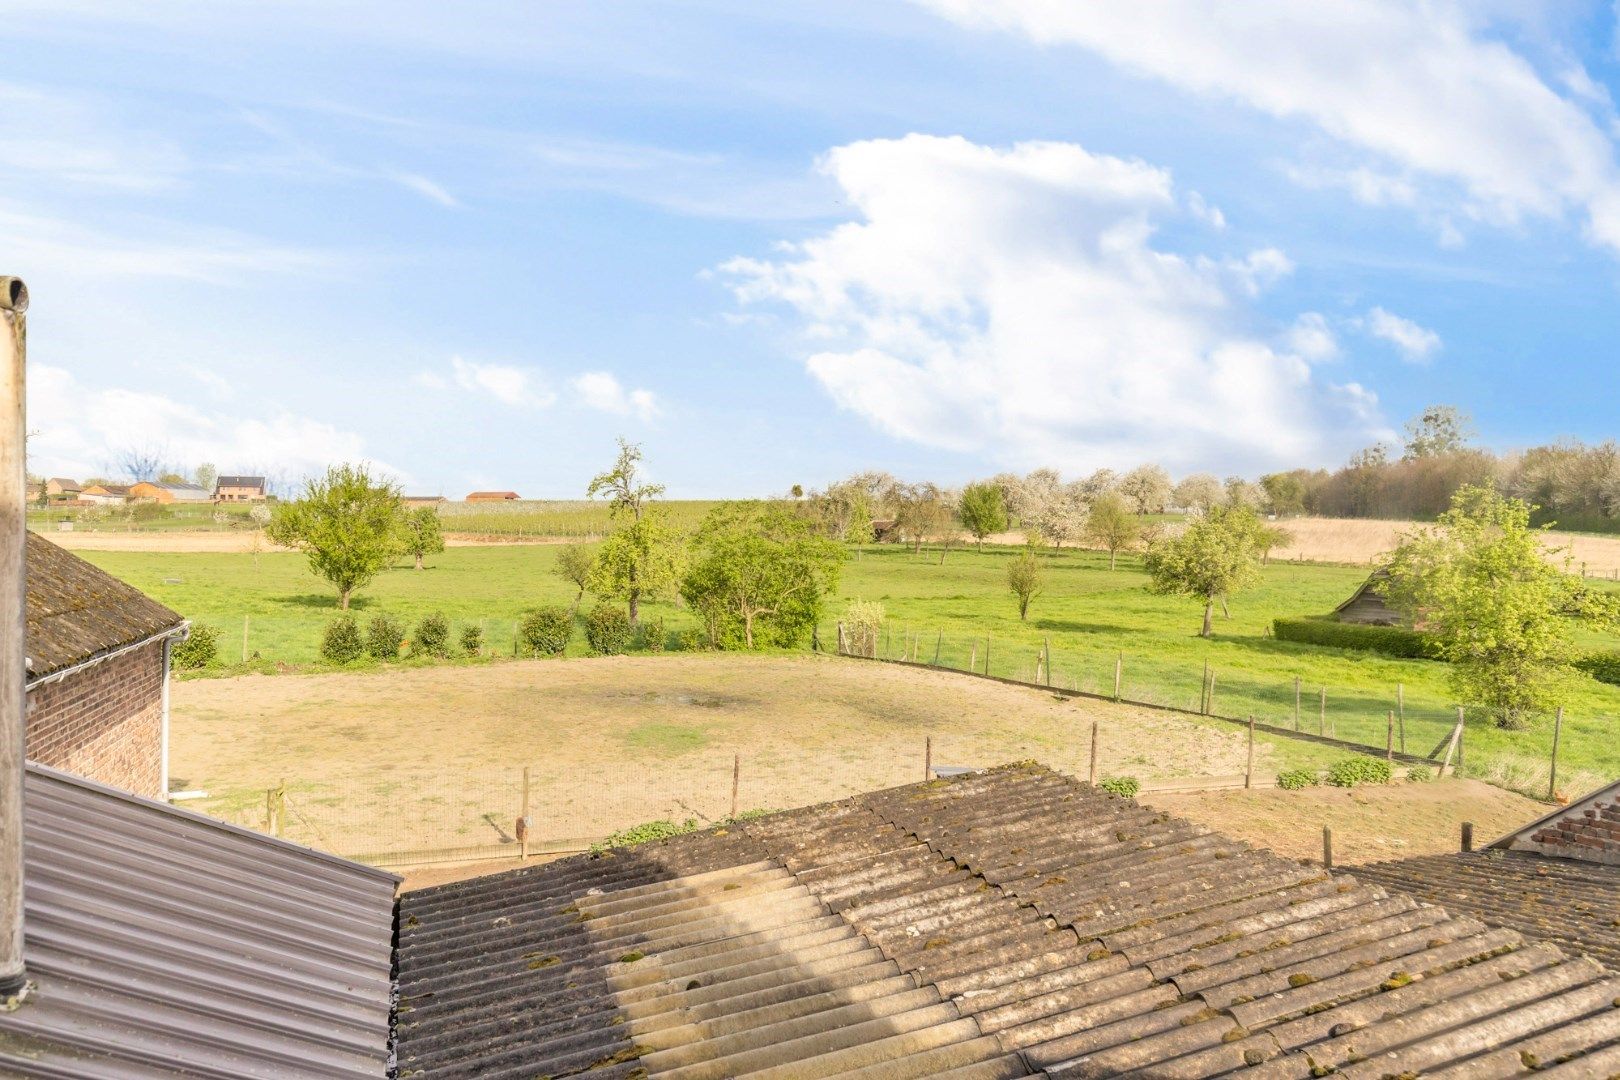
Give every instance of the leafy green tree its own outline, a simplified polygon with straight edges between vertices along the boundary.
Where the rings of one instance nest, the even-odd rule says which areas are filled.
[[[1383,563],[1389,574],[1388,601],[1435,639],[1441,657],[1451,662],[1450,681],[1461,702],[1483,707],[1500,727],[1523,728],[1533,713],[1555,706],[1564,692],[1578,654],[1575,631],[1580,622],[1610,628],[1620,624],[1615,595],[1592,590],[1578,576],[1549,562],[1540,529],[1529,525],[1533,508],[1523,501],[1506,497],[1493,487],[1464,486],[1453,496],[1451,509],[1439,517],[1436,529],[1420,529],[1407,537]]]
[[[217,468],[211,463],[206,462],[197,466],[193,474],[193,480],[199,486],[213,492],[218,476]]]
[[[1133,546],[1140,539],[1142,530],[1140,518],[1136,516],[1118,494],[1110,492],[1101,496],[1091,505],[1086,524],[1086,533],[1089,540],[1108,551],[1110,558],[1110,570],[1116,569],[1117,551]]]
[[[958,513],[963,526],[976,540],[981,551],[985,537],[1008,529],[1008,519],[1000,485],[987,481],[970,484],[964,488],[960,497]]]
[[[400,546],[405,553],[414,556],[414,569],[423,570],[424,555],[442,553],[445,549],[440,517],[434,507],[420,507],[414,510],[402,511],[400,523]]]
[[[954,516],[953,509],[942,490],[930,481],[913,484],[896,485],[893,493],[896,527],[901,536],[912,543],[914,554],[919,553],[923,543],[930,539],[942,539],[949,535]]]
[[[576,595],[571,606],[573,610],[577,610],[589,585],[596,566],[596,556],[588,546],[573,543],[560,549],[552,569],[553,574],[576,587]]]
[[[1265,495],[1267,505],[1271,512],[1281,516],[1292,516],[1304,513],[1305,481],[1299,470],[1287,472],[1269,474],[1261,477],[1259,483]]]
[[[1188,523],[1180,534],[1152,545],[1143,560],[1151,578],[1150,589],[1158,594],[1185,596],[1203,603],[1202,637],[1211,637],[1213,604],[1259,582],[1259,531],[1262,527],[1254,512],[1245,507],[1213,506],[1201,517]]]
[[[1032,600],[1041,593],[1044,577],[1044,568],[1037,553],[1037,546],[1033,543],[1026,543],[1024,550],[1009,563],[1007,571],[1008,587],[1017,599],[1020,619],[1027,620],[1027,613]]]
[[[790,646],[801,643],[816,623],[825,597],[835,590],[845,549],[835,541],[820,535],[803,518],[775,503],[733,502],[712,510],[694,537],[694,562],[682,581],[681,594],[693,608],[705,614],[715,643],[752,649],[759,645]]]
[[[1473,434],[1470,418],[1453,405],[1432,405],[1408,422],[1404,457],[1408,460],[1440,456],[1457,453],[1465,449]]]
[[[588,588],[599,595],[626,600],[630,624],[638,623],[640,602],[669,590],[678,579],[679,539],[664,520],[662,510],[651,502],[665,492],[663,485],[644,483],[640,478],[641,448],[620,437],[619,452],[613,468],[593,478],[586,491],[589,498],[607,494],[615,527],[598,551]]]
[[[305,551],[311,570],[331,583],[338,591],[340,608],[347,611],[353,591],[364,586],[389,565],[397,553],[398,534],[403,511],[398,486],[372,476],[366,466],[345,464],[330,467],[325,476],[306,481],[304,493],[298,500],[277,505],[265,533],[272,542]]]

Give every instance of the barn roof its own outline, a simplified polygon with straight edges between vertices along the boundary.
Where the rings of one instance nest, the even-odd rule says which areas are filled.
[[[228,475],[216,477],[216,489],[224,487],[236,487],[263,488],[265,484],[265,476]]]
[[[521,497],[514,491],[476,491],[470,493],[465,497],[469,501],[483,499],[517,500]]]
[[[577,858],[404,895],[400,903],[398,1056],[401,1074],[706,1078],[829,1075],[870,1078],[1205,1077],[1242,1069],[1246,1077],[1426,1075],[1465,1061],[1482,1075],[1519,1075],[1525,1063],[1588,1055],[1538,1074],[1570,1078],[1620,1068],[1620,980],[1592,961],[1359,879],[1298,864],[1028,764],[876,793],[604,855]]]
[[[22,1006],[0,1014],[0,1076],[134,1080],[177,1076],[225,1078],[383,1077],[387,1069],[393,876],[46,768],[29,764],[25,786],[25,957],[34,991]]]
[[[30,682],[73,665],[183,626],[183,617],[124,582],[30,531],[26,542],[26,649]]]

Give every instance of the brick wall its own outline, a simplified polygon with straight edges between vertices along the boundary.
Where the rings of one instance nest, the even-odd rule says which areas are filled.
[[[32,688],[28,693],[27,756],[30,760],[152,798],[165,798],[162,785],[162,644],[161,640],[90,667],[61,680]]]
[[[1610,798],[1595,801],[1541,826],[1529,839],[1534,848],[1545,854],[1620,865],[1620,800]]]

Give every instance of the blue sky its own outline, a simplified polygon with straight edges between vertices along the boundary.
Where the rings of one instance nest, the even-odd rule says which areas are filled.
[[[0,173],[4,269],[30,281],[32,468],[78,476],[107,470],[125,447],[157,448],[178,464],[297,477],[333,460],[371,460],[422,493],[510,487],[529,497],[577,497],[621,434],[643,443],[653,469],[676,496],[763,495],[873,467],[945,481],[1050,464],[1072,475],[1156,459],[1178,473],[1337,464],[1433,401],[1462,405],[1493,447],[1616,435],[1620,217],[1615,9],[1603,3],[1089,3],[1014,0],[782,3],[206,3],[201,0],[24,0],[8,5]]]

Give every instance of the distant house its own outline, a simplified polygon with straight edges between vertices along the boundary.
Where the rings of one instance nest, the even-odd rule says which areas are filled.
[[[481,491],[468,494],[465,501],[469,503],[482,502],[515,501],[520,499],[519,495],[512,491]]]
[[[46,479],[45,490],[48,496],[55,498],[73,498],[78,496],[83,489],[77,481],[58,477]]]
[[[401,502],[408,508],[436,507],[448,501],[443,495],[407,495],[402,497]]]
[[[213,494],[214,501],[219,502],[264,501],[267,497],[266,478],[262,476],[219,476],[216,482]]]
[[[170,643],[187,632],[187,624],[181,615],[44,538],[30,532],[26,542],[27,758],[153,799],[167,797],[167,689]]]
[[[81,501],[97,505],[113,505],[122,504],[128,501],[130,497],[130,489],[129,485],[100,484],[87,487],[78,495]]]
[[[1401,613],[1389,606],[1385,592],[1389,579],[1387,571],[1377,570],[1358,589],[1354,594],[1336,608],[1333,616],[1340,621],[1370,625],[1389,626],[1401,625],[1405,621]]]
[[[185,503],[200,503],[212,501],[212,493],[199,485],[188,483],[171,483],[143,481],[131,486],[129,490],[129,498],[136,500],[152,501],[162,504]]]

